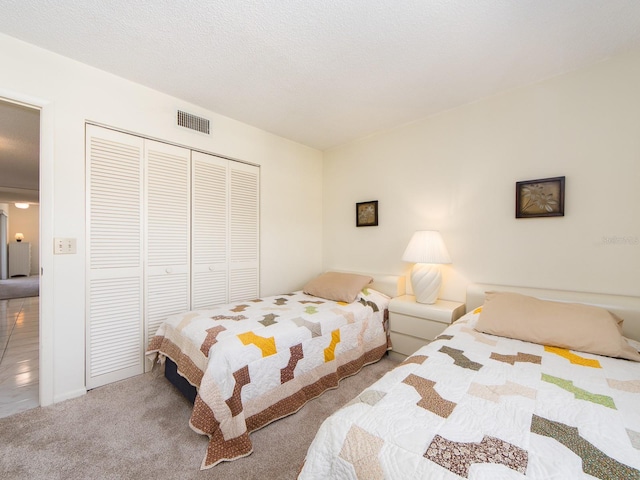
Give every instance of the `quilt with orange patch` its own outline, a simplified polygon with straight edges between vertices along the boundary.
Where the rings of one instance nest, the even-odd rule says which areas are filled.
[[[478,311],[463,316],[433,342],[423,347],[323,423],[307,454],[299,479],[428,479],[451,480],[463,478],[482,480],[507,479],[565,479],[640,480],[640,363],[551,347],[480,333],[474,330]]]
[[[340,379],[358,372],[364,365],[378,361],[389,347],[386,315],[389,298],[373,289],[364,289],[352,304],[331,301],[297,292],[219,306],[210,310],[196,311],[173,316],[163,322],[148,346],[147,356],[167,357],[176,363],[179,373],[198,389],[189,425],[196,431],[209,436],[210,440],[202,468],[209,468],[222,461],[240,458],[252,452],[250,433],[274,421],[297,411],[309,400],[338,385]]]

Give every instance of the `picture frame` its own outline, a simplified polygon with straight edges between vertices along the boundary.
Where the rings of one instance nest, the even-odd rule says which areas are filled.
[[[378,201],[368,201],[364,202],[356,203],[356,226],[359,227],[374,226],[378,226]]]
[[[565,176],[556,177],[516,182],[516,218],[526,218],[545,217],[564,216],[565,190]]]

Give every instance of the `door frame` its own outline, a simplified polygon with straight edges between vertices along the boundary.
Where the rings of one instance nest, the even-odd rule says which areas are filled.
[[[0,280],[6,280],[8,277],[8,257],[6,245],[7,238],[7,215],[5,211],[0,209],[0,244],[1,248],[0,253]]]
[[[54,398],[54,343],[53,339],[54,297],[53,281],[54,275],[53,248],[44,248],[53,246],[53,228],[54,140],[54,105],[51,101],[41,98],[9,90],[0,89],[0,100],[23,104],[40,110],[40,131],[39,210],[39,232],[40,282],[39,305],[39,402],[41,406],[52,405]]]

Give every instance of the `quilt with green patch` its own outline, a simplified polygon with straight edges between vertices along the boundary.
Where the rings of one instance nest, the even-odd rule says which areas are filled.
[[[177,364],[178,373],[198,389],[189,425],[196,431],[209,436],[210,440],[202,468],[209,468],[224,460],[233,460],[250,454],[253,449],[249,434],[267,424],[297,411],[309,400],[338,385],[340,379],[358,372],[364,365],[378,361],[389,347],[387,332],[387,309],[390,298],[374,290],[365,288],[352,303],[335,302],[297,292],[219,306],[209,310],[195,311],[173,316],[162,323],[146,350],[149,357],[167,357]]]
[[[591,479],[640,480],[640,363],[544,346],[480,333],[474,330],[478,311],[468,314],[448,328],[440,337],[417,352],[324,422],[309,450],[299,479],[417,479],[446,480],[461,479]]]

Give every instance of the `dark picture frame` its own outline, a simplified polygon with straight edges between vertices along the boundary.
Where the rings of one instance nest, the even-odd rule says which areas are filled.
[[[516,182],[516,218],[526,218],[545,217],[564,216],[565,190],[565,176],[523,181]]]
[[[364,202],[356,203],[356,227],[374,226],[378,226],[378,201],[368,201]]]

